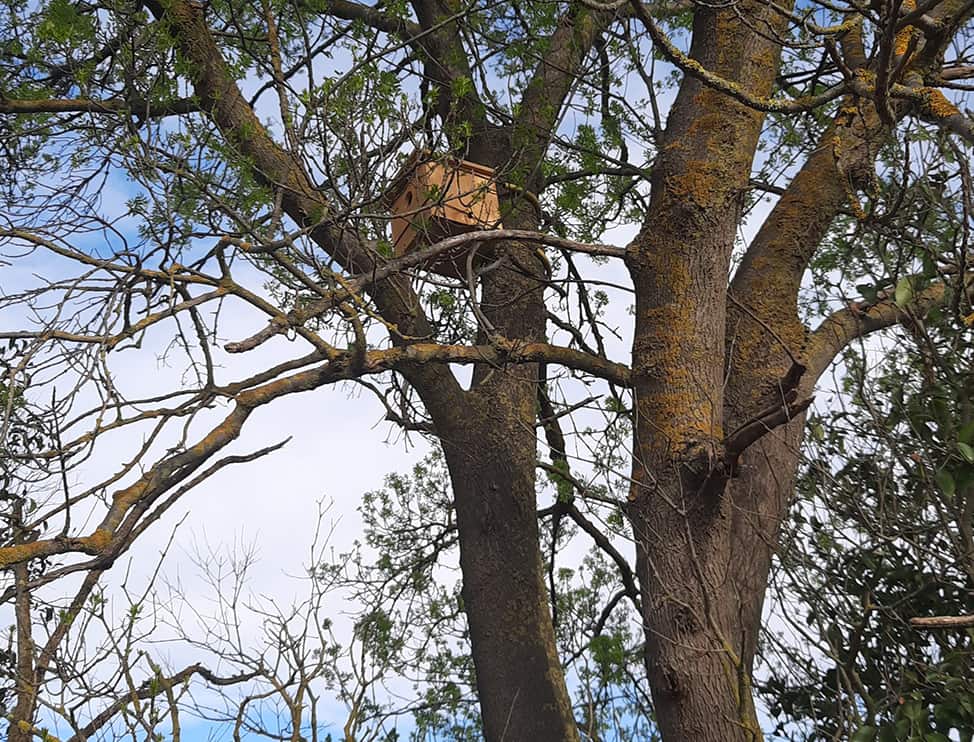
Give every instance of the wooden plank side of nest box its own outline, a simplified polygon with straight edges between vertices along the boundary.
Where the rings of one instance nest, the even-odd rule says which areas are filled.
[[[496,227],[500,222],[500,212],[492,169],[467,161],[454,162],[449,167],[439,162],[425,162],[417,164],[389,209],[393,216],[392,233],[395,256],[401,256],[419,244],[426,245],[448,236],[468,231]]]
[[[448,173],[444,173],[446,182],[440,186],[446,194],[443,204],[443,216],[451,222],[476,228],[492,228],[499,223],[500,217],[497,193],[492,171],[464,160],[458,170]]]

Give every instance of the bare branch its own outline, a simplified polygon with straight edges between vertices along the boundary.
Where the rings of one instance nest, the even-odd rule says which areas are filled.
[[[80,98],[74,99],[14,99],[0,97],[0,114],[46,114],[77,113],[112,114],[121,113],[144,118],[156,118],[174,115],[181,115],[198,111],[200,106],[193,98],[184,98],[166,102],[152,102],[118,99],[97,100]]]
[[[815,381],[829,367],[835,358],[850,342],[876,331],[888,328],[916,317],[943,303],[947,297],[949,285],[943,282],[939,282],[916,294],[903,306],[898,305],[890,292],[883,292],[876,303],[850,303],[847,307],[832,314],[813,332],[808,345],[807,359],[810,379]],[[964,283],[969,286],[974,280],[974,276],[969,276]]]
[[[276,320],[252,336],[240,341],[226,344],[224,349],[231,353],[245,352],[253,349],[277,335],[293,327],[299,327],[310,320],[318,317],[352,297],[356,293],[388,277],[428,263],[441,254],[460,250],[469,245],[506,240],[514,240],[547,245],[594,256],[625,259],[626,252],[624,248],[608,245],[588,244],[529,230],[505,229],[478,230],[448,237],[434,244],[414,250],[404,256],[376,264],[372,270],[344,280],[342,289],[289,313],[287,324]]]
[[[199,675],[212,685],[224,687],[248,681],[259,676],[261,671],[257,670],[228,677],[219,676],[200,664],[194,664],[168,677],[154,677],[146,681],[134,692],[121,697],[100,712],[86,725],[69,738],[66,742],[84,742],[112,720],[120,711],[135,700],[144,700],[156,697],[172,688],[188,681],[195,675]]]
[[[960,616],[915,617],[910,619],[910,623],[913,627],[923,629],[962,629],[974,627],[974,615],[962,615]]]

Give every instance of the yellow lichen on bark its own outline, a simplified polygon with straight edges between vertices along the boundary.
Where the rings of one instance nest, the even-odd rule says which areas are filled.
[[[104,529],[96,529],[91,535],[83,539],[84,543],[89,549],[100,552],[104,551],[108,547],[111,542],[112,534],[108,531]]]
[[[0,548],[0,568],[5,568],[9,566],[23,562],[35,557],[40,549],[36,543],[28,543],[26,544],[17,544]]]
[[[733,335],[730,344],[733,367],[746,375],[748,383],[737,386],[735,401],[746,409],[753,410],[767,402],[767,395],[774,390],[787,370],[790,358],[803,358],[806,329],[781,301],[777,301],[775,291],[787,286],[788,278],[770,271],[767,276],[752,284],[754,291],[737,313],[739,320],[729,330]]]
[[[947,99],[941,91],[935,88],[924,88],[920,90],[921,98],[921,105],[924,113],[940,120],[959,114],[959,109]]]
[[[147,484],[147,480],[143,478],[130,486],[116,492],[113,496],[113,500],[114,510],[122,512],[126,511],[144,494]]]
[[[914,26],[905,26],[897,32],[894,41],[894,53],[896,57],[902,57],[907,51],[909,47],[910,41],[914,33]],[[907,12],[913,12],[916,8],[916,0],[903,0],[901,8]]]
[[[650,416],[653,421],[652,425],[660,439],[665,441],[671,451],[676,451],[699,444],[703,441],[717,441],[722,437],[719,419],[714,413],[713,404],[703,400],[687,388],[687,384],[692,381],[689,374],[683,373],[682,378],[671,381],[673,388],[656,392],[644,401],[642,413]]]
[[[5,568],[32,560],[57,554],[80,551],[86,553],[95,555],[103,553],[111,543],[112,533],[108,529],[99,528],[88,536],[67,538],[61,537],[21,544],[14,544],[0,548],[0,568]]]
[[[708,440],[719,440],[722,436],[720,415],[716,414],[715,400],[708,396],[709,380],[697,377],[694,369],[704,370],[707,366],[704,347],[699,343],[688,343],[687,339],[699,335],[699,320],[690,304],[684,301],[673,301],[643,310],[643,325],[649,329],[639,343],[639,356],[647,360],[637,373],[650,380],[650,390],[639,397],[640,416],[653,421],[654,437],[673,452]],[[669,274],[677,279],[674,283],[684,283],[684,296],[690,296],[689,274],[684,264]]]
[[[701,207],[713,206],[715,202],[715,197],[719,198],[724,180],[722,170],[705,162],[692,162],[685,175],[668,177],[667,182],[668,189],[671,193],[685,203],[690,202]]]

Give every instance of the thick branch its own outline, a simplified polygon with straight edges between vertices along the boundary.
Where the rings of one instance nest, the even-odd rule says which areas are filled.
[[[236,398],[237,405],[226,418],[193,446],[154,465],[135,483],[114,493],[109,510],[92,534],[87,536],[67,538],[62,537],[0,547],[0,567],[7,567],[29,560],[61,554],[77,552],[98,556],[108,553],[128,531],[120,528],[131,510],[141,503],[143,508],[194,472],[214,454],[239,437],[243,426],[253,410],[286,395],[312,390],[331,383],[394,370],[402,371],[432,364],[489,364],[497,366],[542,362],[561,365],[603,378],[621,386],[629,385],[630,371],[626,366],[568,348],[541,343],[519,342],[496,337],[490,346],[457,346],[419,343],[361,354],[352,350],[336,360],[241,393]]]
[[[76,99],[13,99],[0,97],[0,114],[48,114],[71,113],[124,113],[135,116],[151,118],[192,113],[199,110],[199,105],[193,98],[183,98],[163,103],[140,101],[132,101],[118,98],[102,100],[80,98]]]
[[[817,95],[793,99],[779,99],[756,96],[748,92],[734,81],[726,79],[711,71],[679,49],[655,22],[640,0],[630,0],[634,13],[647,30],[657,49],[673,64],[685,73],[697,79],[705,85],[725,94],[750,108],[765,112],[793,113],[811,110],[842,96],[846,91],[846,84],[836,85]],[[831,30],[838,34],[848,29],[844,25]]]
[[[783,395],[780,403],[766,410],[734,431],[725,441],[726,456],[732,471],[740,456],[746,449],[762,437],[776,428],[789,422],[806,410],[814,400],[810,397],[798,401],[798,391],[793,389]]]
[[[889,86],[889,96],[911,102],[918,116],[924,120],[941,127],[959,136],[970,143],[974,143],[974,121],[962,112],[939,90],[933,87],[925,86],[914,87],[907,85],[896,83]],[[875,95],[876,87],[868,85],[857,78],[852,87],[859,96],[868,97]]]
[[[446,126],[446,135],[454,152],[468,154],[476,161],[496,167],[500,164],[491,145],[495,129],[486,116],[486,108],[475,85],[464,85],[460,95],[453,90],[454,83],[459,80],[473,81],[475,76],[470,64],[470,56],[464,45],[458,21],[471,10],[463,3],[452,0],[409,0],[423,31],[423,73],[436,87],[438,93],[435,104],[438,116],[444,124],[463,122],[467,127]]]
[[[161,460],[152,466],[134,483],[113,493],[108,511],[92,533],[86,536],[55,538],[0,547],[0,568],[35,559],[70,553],[83,553],[98,557],[112,553],[132,529],[122,526],[130,512],[139,507],[143,512],[149,504],[186,479],[216,453],[238,438],[244,424],[254,409],[285,395],[314,389],[337,380],[348,378],[348,371],[343,366],[325,365],[276,380],[241,393],[236,398],[237,404],[227,417],[196,443],[177,454]]]
[[[325,11],[328,15],[345,20],[360,21],[377,30],[396,35],[407,41],[414,39],[422,35],[424,31],[420,25],[408,20],[382,11],[375,7],[365,5],[347,0],[328,0]]]
[[[541,362],[559,365],[593,375],[624,387],[630,384],[630,370],[627,366],[572,349],[539,342],[524,342],[495,336],[490,345],[469,346],[416,343],[400,348],[370,352],[366,354],[363,372],[368,374],[379,373],[412,364],[439,363],[463,364],[482,363],[497,365]]]
[[[615,13],[597,12],[575,5],[560,20],[556,29],[549,39],[545,52],[522,96],[519,107],[520,114],[515,125],[515,142],[526,148],[520,154],[534,170],[525,184],[529,189],[538,190],[541,184],[540,164],[564,108],[564,103],[579,78],[580,70],[598,37],[613,19]]]
[[[961,616],[915,617],[910,619],[910,623],[914,628],[933,629],[961,629],[974,627],[974,615],[963,615]]]
[[[899,306],[888,293],[881,294],[876,304],[853,303],[829,316],[813,333],[808,346],[807,361],[809,377],[812,383],[825,372],[839,353],[853,341],[878,330],[888,328],[916,317],[943,303],[948,294],[948,285],[940,282],[915,295],[905,306]],[[970,286],[974,276],[969,276],[965,283]]]

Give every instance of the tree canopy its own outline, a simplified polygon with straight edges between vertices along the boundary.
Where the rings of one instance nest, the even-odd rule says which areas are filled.
[[[969,739],[974,732],[974,410],[970,375],[974,118],[966,108],[973,76],[970,0],[556,1],[153,0],[0,2],[0,308],[0,397],[3,601],[12,625],[0,698],[9,742],[127,735],[179,739],[184,718],[206,718],[235,738],[556,740]],[[194,634],[156,584],[134,595],[118,570],[123,557],[204,481],[277,452],[287,441],[253,445],[256,413],[340,385],[377,399],[391,430],[427,440],[431,456],[357,500],[365,530],[351,552],[333,555],[322,532],[294,606],[240,601],[254,554],[196,556],[216,607],[185,606],[206,630]],[[180,377],[127,378],[128,359],[162,356]],[[195,658],[173,667],[151,640],[162,624]],[[349,637],[333,629],[336,601],[358,611]],[[239,628],[246,619],[261,623],[263,640],[247,644]],[[346,705],[342,721],[323,717],[328,693]]]

